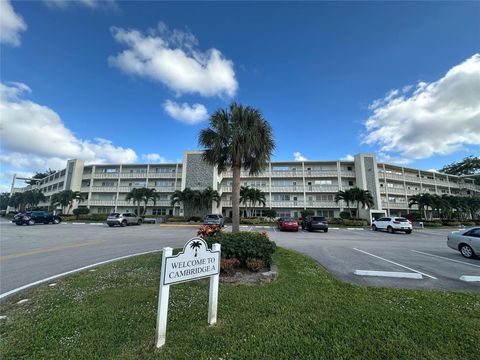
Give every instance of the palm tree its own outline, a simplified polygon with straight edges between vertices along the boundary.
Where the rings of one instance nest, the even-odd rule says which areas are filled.
[[[62,213],[64,213],[69,214],[74,202],[83,200],[83,198],[82,194],[78,191],[66,190],[64,190],[60,192],[53,195],[52,194],[51,201],[51,205],[53,206],[60,205],[62,208]],[[65,213],[65,208],[67,208],[67,210]]]
[[[215,202],[217,206],[217,208],[220,203],[221,197],[217,190],[214,190],[210,187],[208,187],[202,191],[200,196],[202,205],[202,210],[206,210],[208,213],[210,210],[213,202]]]
[[[200,247],[201,247],[202,243],[199,241],[193,241],[190,246],[190,248],[194,249],[195,250],[195,254],[194,257],[197,257],[197,252]]]
[[[257,203],[265,207],[266,203],[265,194],[262,190],[254,188],[251,190],[250,198],[252,206],[252,211],[255,212],[255,208]]]
[[[134,206],[137,205],[137,209],[136,214],[137,216],[141,216],[140,212],[140,208],[141,204],[144,200],[144,192],[142,188],[134,188],[127,194],[125,200],[130,202],[131,201],[132,201]]]
[[[243,203],[245,206],[245,214],[248,218],[248,205],[251,200],[251,191],[252,189],[247,185],[240,187],[240,203]]]
[[[360,206],[364,207],[364,208],[368,207],[372,207],[374,204],[374,200],[369,190],[364,190],[357,187],[352,188],[346,191],[350,191],[351,195],[352,202],[355,204],[356,202],[357,213],[356,211],[357,218],[358,220],[360,213],[359,215]]]
[[[233,102],[227,109],[218,109],[210,118],[210,127],[201,131],[199,137],[199,144],[205,148],[204,160],[218,168],[219,173],[231,168],[233,173],[232,200],[232,232],[239,233],[240,175],[242,167],[252,175],[258,174],[267,166],[275,146],[271,127],[259,110],[241,105]]]
[[[149,201],[152,200],[154,205],[156,205],[156,201],[160,198],[160,194],[155,191],[157,190],[153,189],[147,188],[142,188],[143,195],[143,199],[142,200],[144,203],[144,207],[142,215],[145,215],[147,210],[147,206]]]
[[[341,191],[343,190],[338,191],[335,195],[334,200],[337,204],[341,201],[344,201],[350,214],[351,217],[350,201],[351,202],[353,201],[351,189],[347,189],[349,190]]]

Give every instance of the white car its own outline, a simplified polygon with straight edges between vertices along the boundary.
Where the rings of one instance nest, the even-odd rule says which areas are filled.
[[[401,217],[384,217],[373,221],[372,226],[372,230],[376,231],[379,230],[386,230],[390,233],[394,233],[396,231],[402,231],[408,234],[412,234],[412,223],[408,219]]]
[[[476,256],[480,255],[480,227],[472,227],[474,228],[463,229],[459,231],[453,231],[448,234],[447,239],[447,244],[449,248],[460,251],[463,257],[469,258],[473,258]]]

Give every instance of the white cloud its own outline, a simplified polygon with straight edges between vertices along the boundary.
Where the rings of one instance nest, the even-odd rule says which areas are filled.
[[[173,118],[181,122],[186,124],[193,125],[203,121],[208,118],[208,114],[207,110],[204,105],[196,103],[191,106],[187,103],[179,104],[175,102],[170,100],[166,100],[163,105],[165,111]]]
[[[302,156],[303,155],[299,152],[295,152],[293,153],[295,161],[304,161],[309,160],[306,157]]]
[[[5,43],[16,47],[20,46],[21,42],[20,37],[20,32],[27,30],[27,26],[22,17],[15,12],[9,0],[0,0],[0,43]]]
[[[382,152],[376,152],[377,160],[380,163],[389,163],[401,165],[405,165],[411,163],[412,161],[411,159],[397,156],[393,156],[389,154]]]
[[[341,159],[341,160],[350,161],[354,161],[354,156],[350,154],[348,154],[342,158]]]
[[[157,153],[151,153],[147,154],[142,154],[142,159],[149,161],[147,162],[162,163],[166,163],[168,162],[166,158]]]
[[[12,83],[8,85],[0,84],[0,135],[1,146],[0,161],[12,167],[32,171],[42,171],[48,168],[56,169],[63,168],[67,159],[75,158],[84,160],[88,163],[127,163],[136,161],[137,156],[134,150],[117,146],[107,139],[97,138],[90,140],[79,139],[66,127],[58,114],[48,107],[21,98],[22,92],[30,91],[27,85],[19,83]]]
[[[372,145],[380,145],[380,152],[405,163],[415,159],[427,158],[437,154],[449,154],[460,150],[466,145],[480,145],[480,54],[475,54],[470,58],[452,68],[440,79],[431,83],[421,82],[409,93],[410,88],[404,86],[401,93],[399,90],[392,90],[382,99],[374,101],[369,108],[374,112],[365,123],[366,131],[363,142]],[[399,154],[393,156],[387,153]]]
[[[185,94],[198,94],[209,97],[213,96],[228,97],[234,96],[238,87],[232,61],[225,58],[219,50],[213,48],[203,52],[197,49],[198,42],[193,34],[179,30],[170,31],[164,23],[160,23],[156,29],[151,29],[145,34],[137,30],[112,27],[111,29],[114,39],[119,43],[127,46],[127,49],[116,55],[108,58],[110,65],[118,68],[125,73],[145,78],[162,83],[178,95]]]
[[[76,1],[70,0],[43,0],[48,7],[53,8],[64,9],[71,5],[81,5],[87,7],[91,9],[104,8],[117,8],[118,6],[115,0],[74,0]]]

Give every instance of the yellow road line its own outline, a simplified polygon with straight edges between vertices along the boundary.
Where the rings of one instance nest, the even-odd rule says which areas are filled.
[[[21,257],[29,256],[46,253],[65,250],[66,249],[76,248],[86,246],[99,244],[103,242],[103,240],[99,240],[101,241],[94,241],[86,243],[62,246],[53,247],[36,250],[20,253],[3,256],[0,256],[0,260],[4,260],[13,259]]]

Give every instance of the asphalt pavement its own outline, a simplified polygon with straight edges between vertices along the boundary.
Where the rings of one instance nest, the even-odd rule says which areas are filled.
[[[401,233],[391,234],[366,230],[331,229],[328,233],[318,232],[310,233],[301,231],[297,233],[283,232],[269,228],[246,227],[241,230],[256,231],[267,231],[271,239],[281,246],[299,251],[313,258],[338,278],[355,284],[403,288],[472,291],[480,291],[480,282],[460,280],[465,279],[475,279],[480,276],[480,260],[465,259],[459,253],[446,246],[447,229],[417,230],[409,235]],[[109,228],[105,225],[75,224],[16,226],[3,220],[0,223],[0,295],[46,278],[115,258],[148,251],[161,250],[164,246],[179,247],[196,234],[198,227],[147,225]],[[407,276],[402,279],[395,276]]]

